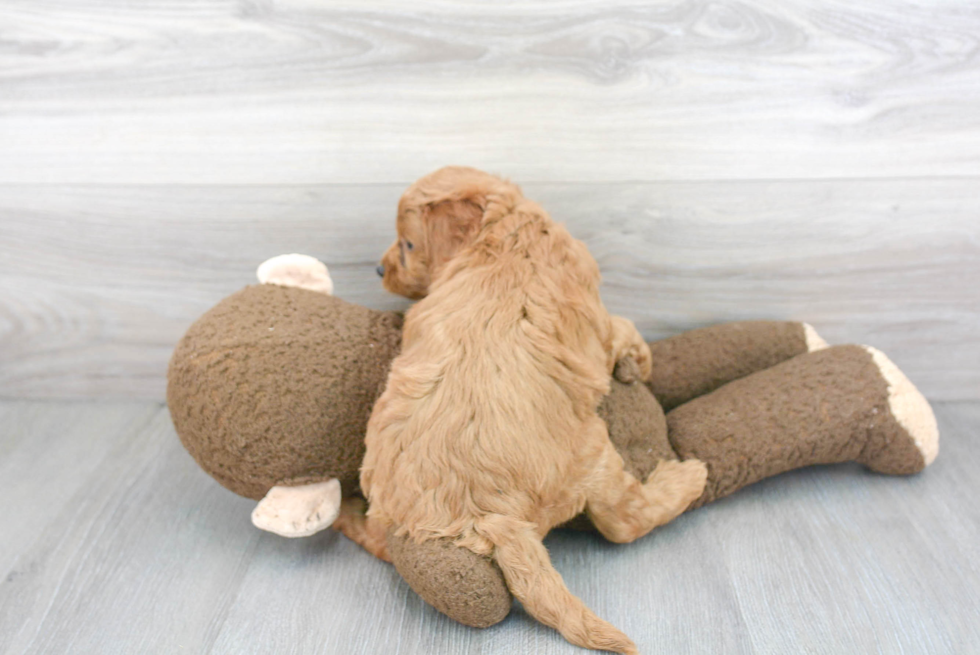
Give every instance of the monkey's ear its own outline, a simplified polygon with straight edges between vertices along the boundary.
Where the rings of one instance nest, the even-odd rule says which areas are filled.
[[[480,198],[466,198],[440,201],[426,206],[423,212],[423,222],[425,226],[426,246],[430,269],[433,273],[451,259],[464,247],[472,242],[480,228],[484,211]]]

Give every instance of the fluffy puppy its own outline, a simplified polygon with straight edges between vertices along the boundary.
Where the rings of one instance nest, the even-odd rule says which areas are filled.
[[[541,541],[551,528],[586,510],[597,528],[612,541],[629,542],[675,517],[702,493],[707,471],[699,460],[661,462],[644,484],[627,473],[595,409],[609,389],[609,378],[618,359],[633,357],[644,375],[650,372],[650,351],[630,320],[610,316],[599,299],[599,269],[587,249],[511,183],[472,169],[453,167],[439,170],[412,185],[399,202],[398,240],[384,256],[384,284],[390,291],[421,299],[406,315],[401,355],[394,360],[386,388],[369,419],[360,484],[369,501],[368,523],[377,535],[389,527],[418,540],[447,537],[479,554],[495,558],[510,589],[533,617],[558,630],[572,643],[591,648],[636,654],[636,647],[627,636],[589,610],[565,585]]]

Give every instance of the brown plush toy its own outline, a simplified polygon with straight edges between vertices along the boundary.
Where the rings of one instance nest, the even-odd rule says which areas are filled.
[[[307,536],[332,525],[342,510],[346,526],[357,521],[357,498],[365,428],[374,403],[384,388],[389,365],[400,349],[401,316],[356,306],[334,297],[326,267],[312,258],[291,254],[265,262],[259,269],[261,285],[248,287],[222,301],[193,324],[174,351],[168,373],[168,405],[180,440],[202,468],[230,490],[260,501],[252,516],[256,526],[286,536]],[[807,465],[856,461],[881,474],[914,474],[929,465],[938,453],[938,430],[930,406],[899,369],[878,350],[861,346],[827,346],[807,324],[786,322],[744,322],[696,330],[650,344],[655,366],[647,384],[624,384],[615,380],[599,411],[630,473],[643,481],[660,459],[697,458],[708,466],[708,483],[692,509],[764,478]],[[504,619],[513,600],[495,563],[442,539],[418,543],[388,535],[388,555],[408,584],[431,605],[464,624],[483,628]],[[582,515],[568,527],[591,528]]]

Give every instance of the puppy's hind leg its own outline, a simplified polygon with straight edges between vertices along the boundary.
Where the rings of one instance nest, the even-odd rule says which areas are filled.
[[[365,509],[365,501],[357,497],[353,497],[342,500],[339,514],[332,526],[376,557],[390,563],[391,559],[387,551],[387,528],[377,520],[367,516]]]
[[[707,469],[704,463],[696,459],[682,461],[662,460],[643,485],[624,469],[622,459],[608,438],[606,427],[597,417],[589,429],[602,431],[606,444],[599,458],[586,492],[587,497],[586,510],[596,528],[610,541],[621,543],[630,542],[644,535],[654,528],[669,522],[684,511],[695,500],[701,496],[706,483]]]

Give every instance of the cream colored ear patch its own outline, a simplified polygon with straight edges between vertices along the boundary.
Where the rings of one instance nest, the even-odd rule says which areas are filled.
[[[271,258],[262,263],[258,268],[256,273],[260,283],[302,288],[331,295],[334,287],[326,265],[311,256],[294,253]]]
[[[341,487],[338,480],[332,479],[322,482],[299,486],[274,486],[252,511],[252,523],[258,528],[286,537],[302,537],[309,536],[331,526],[339,514],[341,499]]]
[[[888,385],[889,403],[890,410],[898,422],[912,437],[923,458],[926,466],[930,465],[938,455],[939,447],[939,433],[936,419],[929,403],[896,365],[882,352],[872,347],[863,346],[871,355]]]
[[[829,347],[827,342],[821,337],[811,325],[807,323],[803,323],[804,335],[808,353],[809,352],[813,352],[817,350],[821,350]]]

